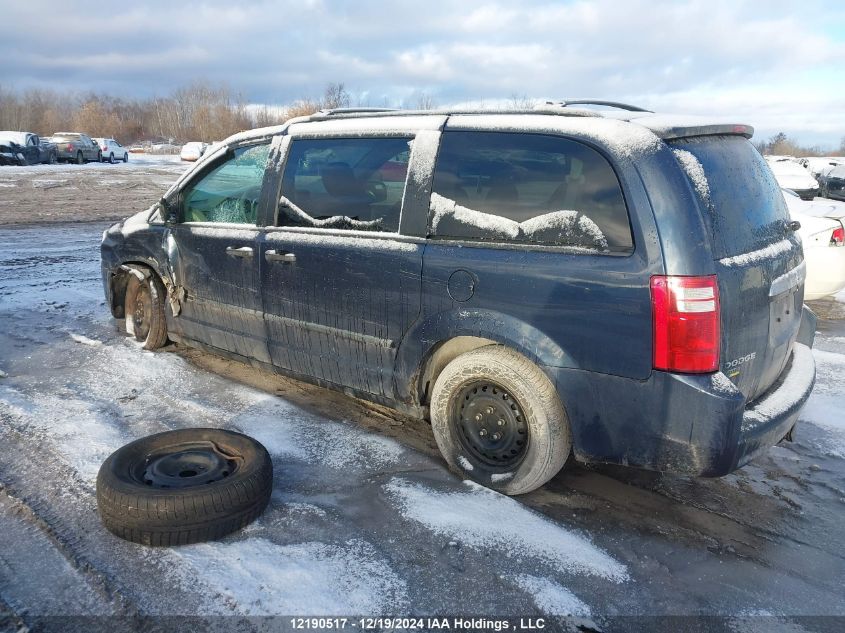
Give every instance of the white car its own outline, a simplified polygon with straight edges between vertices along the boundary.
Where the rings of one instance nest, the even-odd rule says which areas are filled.
[[[776,156],[767,156],[766,159],[776,179],[781,187],[793,191],[803,200],[811,200],[819,194],[819,186],[818,182],[807,169],[790,157]]]
[[[843,164],[843,159],[836,157],[805,157],[796,160],[797,162],[807,169],[815,178],[826,175],[836,166]]]
[[[189,142],[184,145],[180,153],[180,159],[187,161],[197,161],[205,152],[209,144],[202,142]]]
[[[98,144],[101,150],[103,161],[107,161],[113,164],[118,161],[128,162],[128,149],[123,146],[113,138],[96,138],[92,139]]]
[[[845,218],[845,203],[840,203],[838,210],[831,210],[833,201],[803,201],[793,192],[784,189],[784,197],[789,208],[791,218],[800,222],[801,226],[798,232],[802,240],[806,267],[805,300],[811,301],[835,294],[845,288],[845,228],[841,218]],[[837,218],[828,216],[824,213],[842,214]]]

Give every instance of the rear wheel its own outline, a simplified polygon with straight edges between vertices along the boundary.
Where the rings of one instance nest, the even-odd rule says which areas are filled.
[[[110,164],[114,164],[115,162],[115,158],[113,153],[110,153],[109,158],[109,162]]]
[[[143,345],[144,349],[151,350],[159,349],[167,343],[167,335],[165,309],[166,290],[158,277],[152,274],[142,280],[132,273],[127,284],[124,306],[126,332]]]
[[[52,165],[57,163],[57,154],[53,152],[52,151],[49,155],[48,163]]]
[[[76,164],[80,165],[84,163],[84,159],[82,151],[78,151],[76,157]]]
[[[128,161],[128,153],[124,153],[122,161],[125,163],[129,162]]]
[[[520,354],[502,346],[492,345],[476,349],[460,356],[447,365],[435,382],[431,402],[431,416],[434,435],[442,454],[453,470],[484,485],[510,495],[526,493],[544,484],[562,468],[571,450],[571,437],[569,423],[553,384],[537,366]]]

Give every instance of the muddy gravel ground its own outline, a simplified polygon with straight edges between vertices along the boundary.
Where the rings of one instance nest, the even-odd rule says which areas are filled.
[[[546,630],[842,631],[845,623],[845,425],[841,414],[845,392],[845,304],[834,299],[813,305],[821,316],[816,345],[818,381],[793,443],[784,443],[727,478],[704,480],[617,468],[571,465],[542,489],[513,500],[460,480],[444,468],[427,425],[346,397],[183,347],[173,345],[158,353],[144,352],[125,337],[103,304],[98,245],[105,222],[79,223],[75,220],[124,216],[153,202],[184,167],[177,163],[148,161],[129,164],[0,169],[0,218],[17,226],[0,227],[0,621],[0,630],[128,630],[141,624],[167,630],[292,630],[293,615],[503,617],[513,627],[543,617]],[[191,426],[221,427],[249,433],[265,444],[275,463],[274,494],[265,515],[246,529],[217,542],[170,549],[144,547],[119,540],[103,528],[96,513],[95,480],[100,463],[119,446],[149,433]],[[35,184],[49,179],[67,183],[46,189]],[[345,630],[366,628],[355,618]],[[430,620],[415,630],[437,630]],[[38,204],[21,200],[34,192]]]

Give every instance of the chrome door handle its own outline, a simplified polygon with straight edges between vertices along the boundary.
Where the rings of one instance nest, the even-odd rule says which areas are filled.
[[[265,253],[265,257],[266,261],[271,262],[275,262],[292,263],[296,262],[296,255],[293,253],[280,253],[274,250],[267,250]]]
[[[253,257],[253,249],[250,247],[233,247],[231,246],[226,248],[226,254],[233,257],[248,258]]]

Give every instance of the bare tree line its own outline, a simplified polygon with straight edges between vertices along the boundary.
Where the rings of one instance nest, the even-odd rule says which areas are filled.
[[[845,136],[841,140],[840,147],[832,151],[823,150],[818,146],[804,146],[788,136],[784,132],[780,132],[775,135],[766,141],[761,141],[754,144],[763,155],[789,155],[797,157],[820,156],[845,156]]]
[[[0,87],[0,129],[30,131],[46,137],[58,131],[74,131],[100,137],[113,137],[125,145],[144,140],[180,143],[196,140],[212,142],[246,129],[279,124],[292,117],[310,114],[323,108],[348,107],[352,98],[343,83],[330,83],[321,97],[302,99],[287,107],[250,106],[241,96],[225,86],[218,86],[203,82],[196,82],[176,90],[166,97],[131,99],[99,95],[93,93],[70,95],[43,89],[35,89],[19,92]]]

